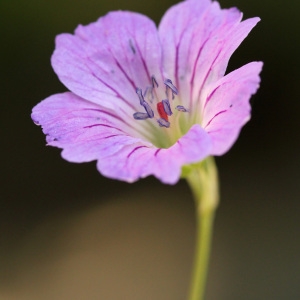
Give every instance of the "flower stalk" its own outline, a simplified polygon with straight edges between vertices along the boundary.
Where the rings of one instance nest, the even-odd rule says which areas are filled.
[[[190,290],[189,300],[204,300],[205,289],[208,270],[209,258],[215,211],[218,205],[219,196],[218,189],[218,178],[217,171],[213,157],[209,157],[199,164],[188,167],[187,173],[185,177],[193,193],[196,207],[196,218],[197,226],[196,243],[194,267],[191,283]]]

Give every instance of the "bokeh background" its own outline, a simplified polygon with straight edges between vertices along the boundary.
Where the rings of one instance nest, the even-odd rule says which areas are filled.
[[[176,186],[167,186],[150,177],[133,184],[128,184],[103,178],[96,170],[95,163],[72,164],[60,159],[60,150],[45,146],[45,139],[40,128],[34,125],[30,118],[31,108],[41,100],[52,94],[66,90],[54,74],[49,61],[54,47],[54,36],[62,32],[72,32],[78,23],[87,24],[111,10],[123,9],[137,11],[148,15],[158,23],[165,10],[178,1],[170,0],[151,1],[123,0],[0,0],[1,62],[1,127],[0,272],[0,300],[79,300],[83,299],[128,300],[184,300],[187,293],[194,249],[195,222],[193,200],[185,182],[181,181]],[[220,0],[222,7],[238,6],[245,17],[260,16],[262,20],[234,55],[229,66],[229,71],[253,60],[265,61],[260,91],[252,98],[253,114],[252,121],[245,126],[238,141],[229,153],[217,159],[221,184],[221,204],[217,213],[206,299],[215,300],[300,299],[300,228],[299,157],[300,99],[299,95],[300,75],[300,2],[296,0]]]

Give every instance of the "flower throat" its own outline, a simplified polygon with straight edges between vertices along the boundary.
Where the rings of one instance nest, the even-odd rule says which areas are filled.
[[[139,120],[144,120],[154,118],[156,119],[160,127],[170,128],[170,123],[168,117],[173,114],[172,110],[172,106],[170,103],[175,99],[175,95],[178,95],[178,91],[176,87],[175,87],[170,79],[165,79],[164,84],[166,88],[165,95],[166,93],[166,99],[162,99],[160,102],[154,95],[155,91],[159,86],[154,76],[151,77],[152,85],[145,88],[144,94],[141,88],[136,88],[136,92],[138,96],[140,101],[140,105],[144,108],[145,112],[137,112],[133,114],[134,119]],[[178,105],[174,108],[178,111],[183,112],[187,112],[190,111],[181,105]],[[147,98],[148,102],[145,100]]]

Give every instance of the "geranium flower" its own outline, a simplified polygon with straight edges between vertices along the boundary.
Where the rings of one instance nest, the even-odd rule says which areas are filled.
[[[71,92],[53,95],[41,102],[33,109],[32,118],[35,123],[42,126],[48,145],[63,148],[62,157],[68,161],[80,163],[97,160],[97,167],[102,175],[112,178],[132,182],[152,174],[165,183],[174,184],[179,180],[183,165],[199,162],[211,155],[221,155],[228,151],[237,138],[242,127],[250,118],[250,96],[256,92],[260,80],[259,76],[262,66],[262,62],[252,62],[224,76],[230,56],[260,19],[252,18],[241,22],[242,14],[237,8],[221,9],[218,3],[210,0],[187,0],[171,7],[164,15],[158,27],[146,16],[136,13],[124,11],[111,12],[97,21],[86,26],[79,25],[73,34],[62,34],[56,37],[56,46],[52,59],[52,65],[60,80]]]

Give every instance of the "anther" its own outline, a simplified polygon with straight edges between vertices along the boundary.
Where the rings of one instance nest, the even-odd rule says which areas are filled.
[[[175,107],[175,109],[181,112],[188,112],[190,111],[183,106],[181,105],[179,105]]]
[[[160,127],[164,127],[169,128],[170,127],[170,123],[166,120],[163,118],[161,118],[157,120],[158,123]]]
[[[159,86],[153,74],[151,77],[152,83],[152,87],[155,88],[155,84],[157,88]]]
[[[144,99],[143,92],[142,94],[142,89],[138,88],[136,88],[136,92],[138,96],[140,101],[140,105],[142,105],[146,111],[149,118],[153,118],[154,117],[154,113],[150,106]]]
[[[145,101],[144,100],[141,104],[145,109],[147,113],[149,118],[153,118],[154,117],[154,113],[149,104]]]
[[[145,101],[143,96],[142,89],[138,88],[136,88],[136,92],[139,98],[141,106],[142,105],[143,105],[144,100]]]
[[[176,94],[177,96],[178,92],[178,91],[176,87],[175,87],[170,79],[166,79],[165,81],[164,79],[164,85],[165,83],[166,87],[171,89],[172,93],[172,94]],[[173,96],[174,98],[174,95]]]
[[[146,87],[145,91],[143,96],[144,96],[145,99],[147,95],[150,95],[146,98],[152,103],[154,98],[153,91],[153,87],[151,86],[147,86],[149,87]]]
[[[148,113],[137,112],[133,114],[134,119],[139,120],[144,120],[148,118],[149,118]]]
[[[129,45],[134,55],[135,53],[136,55],[136,51],[133,44],[131,39],[129,39]]]
[[[168,99],[163,99],[165,100],[162,100],[164,110],[168,116],[171,116],[173,114],[171,110],[170,104]]]
[[[175,87],[170,79],[165,79],[164,84],[166,87],[166,98],[160,101],[155,97],[154,90],[156,88],[159,86],[157,81],[155,77],[151,75],[151,85],[147,86],[143,94],[143,90],[140,88],[136,88],[136,92],[139,98],[140,105],[144,108],[145,112],[137,112],[133,114],[134,119],[139,120],[145,120],[149,118],[155,118],[160,127],[170,128],[170,123],[168,117],[173,115],[172,109],[170,103],[170,94],[172,94],[172,99],[174,99],[175,95],[178,95],[178,91],[176,87]],[[187,112],[190,110],[185,108],[185,107],[181,105],[177,105],[175,109],[181,112]],[[156,98],[156,108],[157,112],[155,114],[154,111],[153,102]]]

